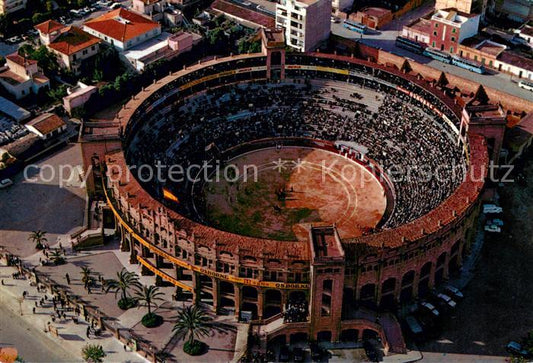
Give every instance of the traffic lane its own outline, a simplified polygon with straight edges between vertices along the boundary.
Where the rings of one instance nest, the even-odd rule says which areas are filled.
[[[402,48],[396,47],[395,42],[396,37],[400,35],[398,31],[386,30],[374,34],[362,35],[343,27],[342,23],[337,24],[332,24],[332,33],[347,39],[358,40],[367,45],[385,50],[393,53],[413,60],[419,63],[428,65],[436,69],[464,78],[494,89],[499,90],[524,99],[533,101],[533,92],[518,87],[518,83],[519,79],[515,76],[490,70],[491,74],[478,74],[450,64],[446,64],[418,54],[413,53]]]
[[[79,357],[79,352],[67,352],[58,344],[43,335],[38,329],[45,327],[37,327],[29,324],[0,303],[0,346],[16,347],[19,355],[24,361],[37,362],[65,362],[82,361]]]

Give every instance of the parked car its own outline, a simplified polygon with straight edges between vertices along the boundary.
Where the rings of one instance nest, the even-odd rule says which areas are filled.
[[[423,302],[420,304],[421,310],[422,310],[428,313],[433,316],[433,317],[438,318],[440,317],[440,313],[434,305],[428,302]]]
[[[123,5],[119,3],[115,3],[117,2],[113,3],[110,7],[110,9],[111,9],[115,10],[120,8],[124,6]]]
[[[520,356],[526,358],[528,358],[530,355],[528,351],[522,347],[522,345],[517,342],[513,341],[511,341],[507,344],[506,349],[506,351],[511,354],[516,356]]]
[[[487,222],[488,225],[495,225],[501,227],[505,224],[504,223],[503,220],[499,219],[492,219]]]
[[[405,325],[409,333],[414,339],[422,337],[423,333],[423,329],[421,325],[415,317],[411,315],[407,315],[404,320],[405,321]]]
[[[293,351],[293,361],[296,362],[303,362],[305,357],[305,353],[303,349],[298,347],[295,347]]]
[[[12,185],[13,185],[13,181],[10,179],[7,178],[0,181],[0,189],[6,188]]]
[[[445,294],[441,293],[440,292],[437,296],[437,299],[441,300],[443,302],[451,309],[455,309],[457,305],[455,301],[449,296]]]
[[[455,287],[451,285],[446,285],[443,287],[443,291],[454,298],[456,300],[462,300],[464,297],[463,293],[458,289]]]
[[[288,347],[288,346],[285,345],[280,348],[279,357],[279,361],[282,362],[288,362],[290,359],[290,351]]]
[[[486,225],[484,228],[485,231],[493,233],[499,233],[501,232],[501,228],[495,225]]]
[[[501,207],[497,206],[494,204],[487,204],[483,205],[483,213],[488,214],[495,214],[500,213],[504,210]]]

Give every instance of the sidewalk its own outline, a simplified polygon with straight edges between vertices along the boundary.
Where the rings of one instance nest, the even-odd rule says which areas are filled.
[[[124,346],[109,332],[104,331],[102,336],[87,338],[86,333],[89,323],[85,322],[82,315],[79,323],[75,324],[72,320],[72,316],[76,316],[74,312],[67,312],[66,320],[58,319],[50,325],[58,330],[58,338],[49,332],[45,332],[47,323],[52,321],[50,315],[54,310],[50,300],[52,295],[49,291],[45,293],[38,293],[36,287],[30,285],[30,279],[18,280],[11,277],[12,273],[18,270],[13,267],[0,266],[0,277],[6,285],[0,285],[0,303],[17,315],[22,313],[19,319],[23,319],[35,328],[35,331],[39,331],[44,339],[48,339],[50,342],[80,357],[81,362],[81,350],[87,344],[95,344],[102,345],[107,355],[105,361],[116,362],[148,362],[135,352],[124,351]],[[38,303],[46,294],[49,299],[41,308]],[[28,292],[26,298],[22,301],[22,296],[24,291]],[[36,302],[38,306],[35,314],[32,313]]]

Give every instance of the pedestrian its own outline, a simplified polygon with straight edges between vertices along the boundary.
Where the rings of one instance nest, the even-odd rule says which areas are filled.
[[[89,325],[86,330],[86,337],[89,338],[90,329]]]
[[[32,310],[33,312],[34,315],[36,313],[36,309],[34,306]]]
[[[68,285],[70,285],[70,277],[68,273],[66,273],[65,276],[66,280]]]
[[[89,285],[87,288],[88,294],[91,294],[91,289]]]
[[[38,303],[36,300],[34,303],[35,307],[39,306],[38,305]]]
[[[127,351],[127,347],[124,343],[123,349],[124,347],[124,351]]]
[[[1,285],[4,286],[5,286],[3,278],[1,281]]]

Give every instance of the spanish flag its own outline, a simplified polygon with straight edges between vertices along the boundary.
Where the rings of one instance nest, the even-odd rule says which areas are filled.
[[[171,200],[177,203],[179,203],[179,199],[171,192],[165,188],[163,188],[163,195],[165,199]]]

